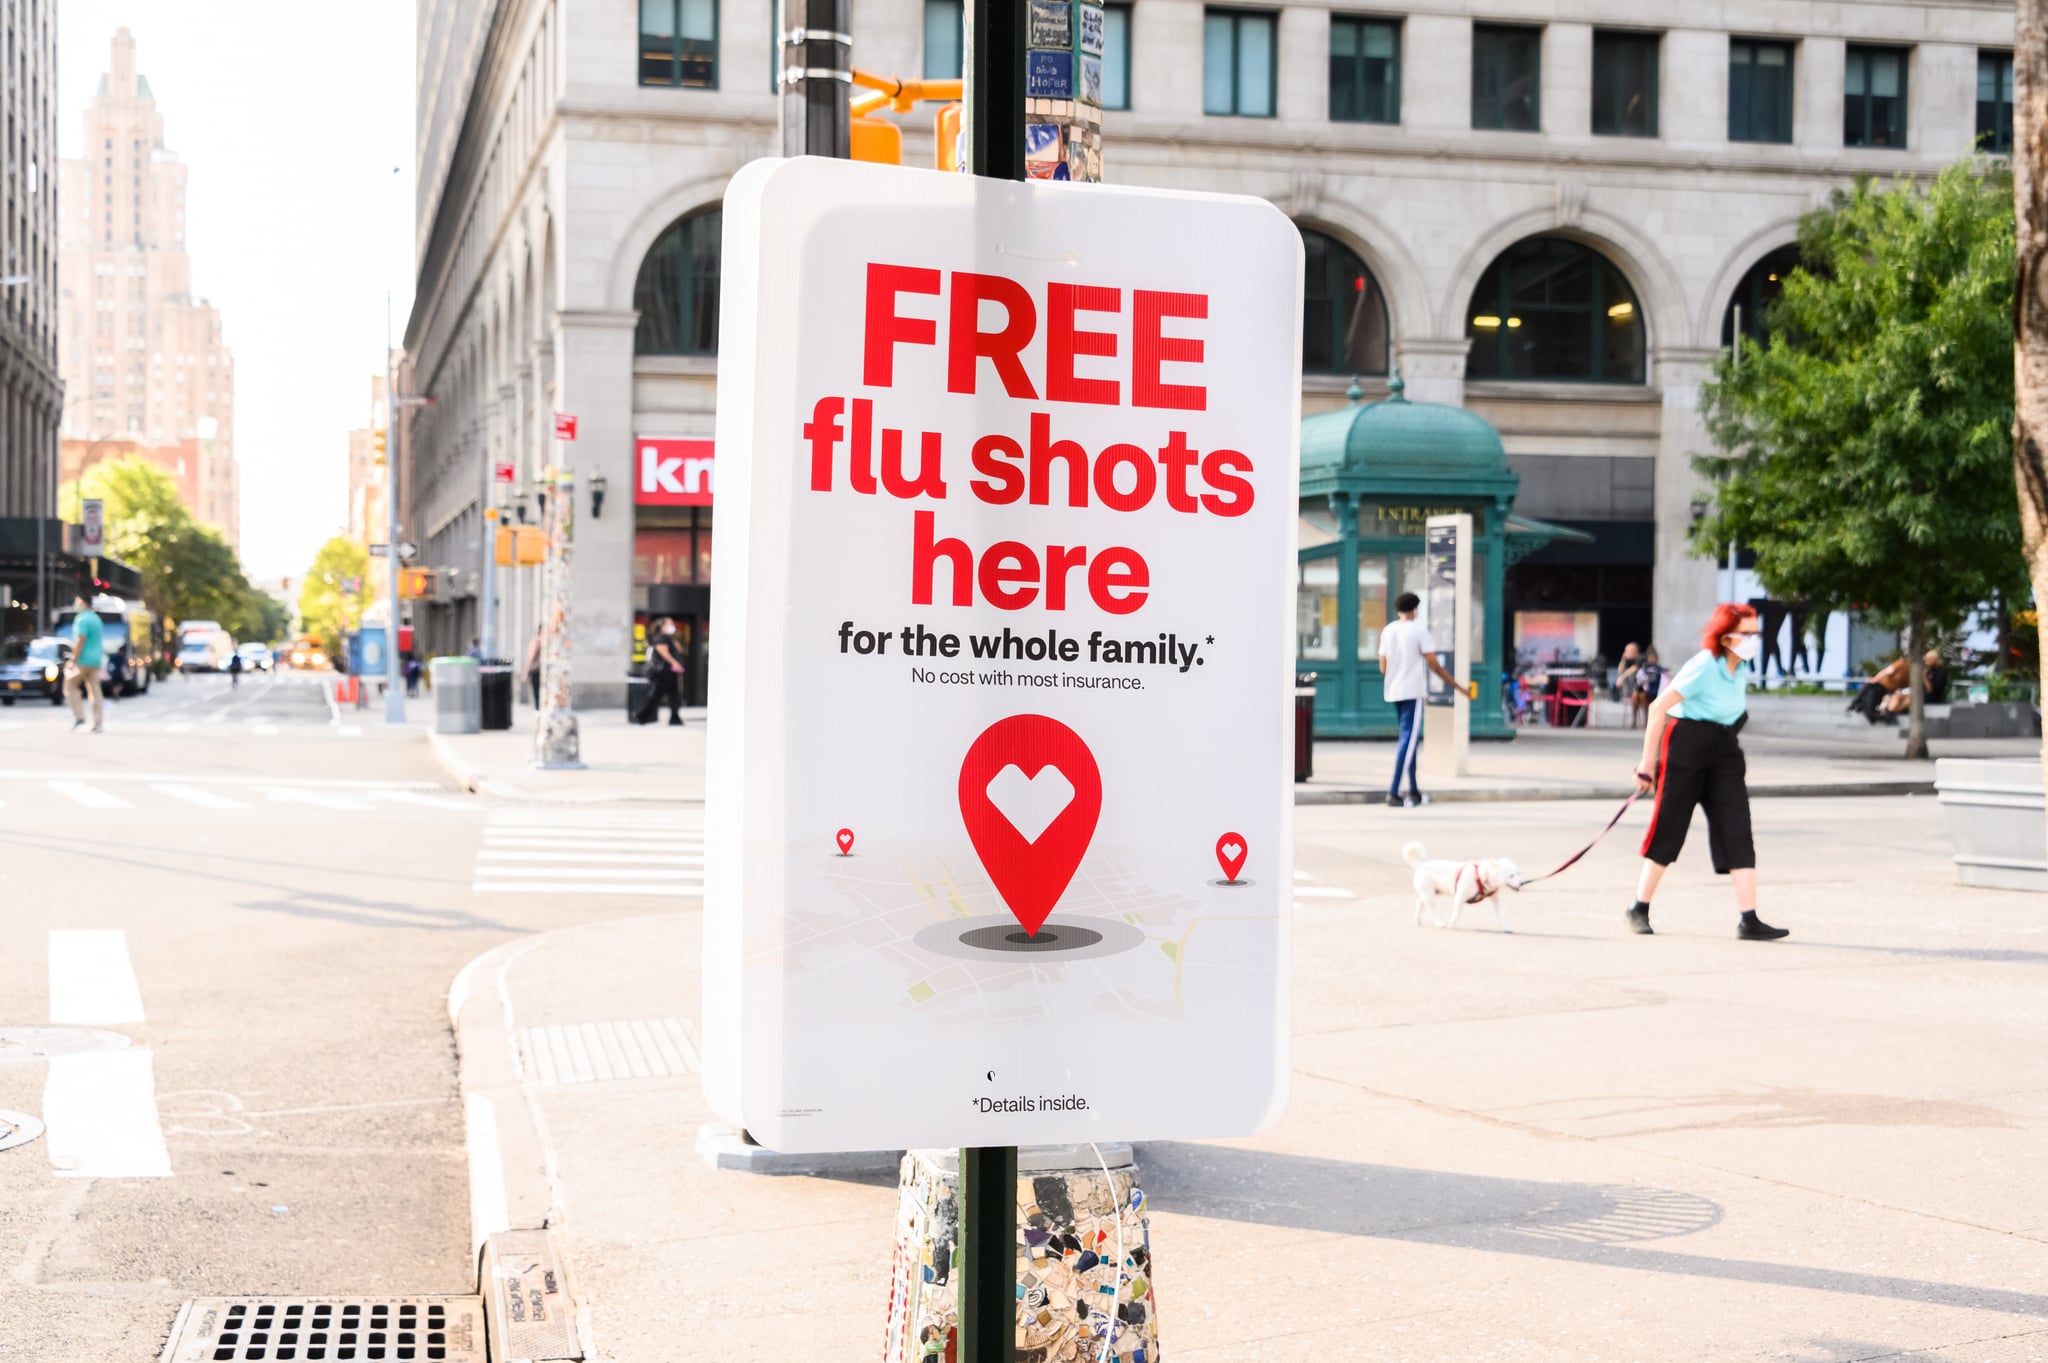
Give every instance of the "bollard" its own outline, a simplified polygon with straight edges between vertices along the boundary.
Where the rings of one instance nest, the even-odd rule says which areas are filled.
[[[1089,1145],[1025,1147],[1018,1151],[1016,1354],[1019,1363],[1093,1363],[1102,1356],[1105,1332],[1113,1332],[1107,1357],[1122,1363],[1158,1363],[1159,1349],[1148,1221],[1130,1146],[1102,1145],[1102,1163]],[[951,1149],[906,1151],[900,1171],[898,1221],[884,1349],[884,1363],[952,1363],[959,1358],[959,1153]]]

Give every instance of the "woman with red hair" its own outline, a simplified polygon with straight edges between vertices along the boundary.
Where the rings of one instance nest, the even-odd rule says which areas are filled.
[[[1736,736],[1746,719],[1747,668],[1761,644],[1757,611],[1746,605],[1727,603],[1717,606],[1702,635],[1702,650],[1683,665],[1649,708],[1641,758],[1635,774],[1640,791],[1656,793],[1634,902],[1625,915],[1632,932],[1650,934],[1649,905],[1663,874],[1682,849],[1695,806],[1706,811],[1712,869],[1731,878],[1740,914],[1738,937],[1745,940],[1776,940],[1789,934],[1758,919],[1756,866],[1743,754]]]

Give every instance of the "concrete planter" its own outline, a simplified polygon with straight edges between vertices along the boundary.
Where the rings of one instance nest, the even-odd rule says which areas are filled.
[[[2042,763],[2038,760],[1944,758],[1936,761],[1936,789],[1952,844],[1960,884],[2048,892],[2048,800],[2044,801]]]

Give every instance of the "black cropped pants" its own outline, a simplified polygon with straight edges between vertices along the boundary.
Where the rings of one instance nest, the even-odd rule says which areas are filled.
[[[1664,867],[1674,863],[1683,847],[1695,807],[1705,810],[1708,825],[1710,858],[1716,875],[1756,866],[1746,775],[1746,762],[1733,727],[1699,720],[1671,719],[1663,735],[1657,797],[1640,855]]]

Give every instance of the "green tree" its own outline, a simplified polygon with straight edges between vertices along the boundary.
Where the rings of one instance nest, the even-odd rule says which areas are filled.
[[[367,552],[362,546],[344,536],[334,536],[323,544],[305,575],[298,603],[303,630],[319,636],[330,657],[340,657],[341,635],[360,626],[363,609],[375,600]]]
[[[96,465],[59,491],[60,510],[76,521],[83,498],[101,498],[107,555],[135,568],[141,577],[143,600],[160,620],[216,619],[235,637],[255,637],[264,622],[263,595],[249,584],[233,549],[218,530],[198,523],[180,500],[173,480],[159,467],[137,454]]]
[[[2012,484],[2014,227],[2011,180],[2001,163],[1971,158],[1947,167],[1931,185],[1859,183],[1801,221],[1800,260],[1768,316],[1770,343],[1739,339],[1739,352],[1723,356],[1701,397],[1708,428],[1720,452],[1694,462],[1721,483],[1715,514],[1695,528],[1695,546],[1708,551],[1733,539],[1755,551],[1759,578],[1770,592],[1832,609],[1860,607],[1905,626],[1911,670],[1911,720],[1906,757],[1925,756],[1922,661],[1930,628],[1953,625],[1997,592],[2022,593],[2026,578]]]

